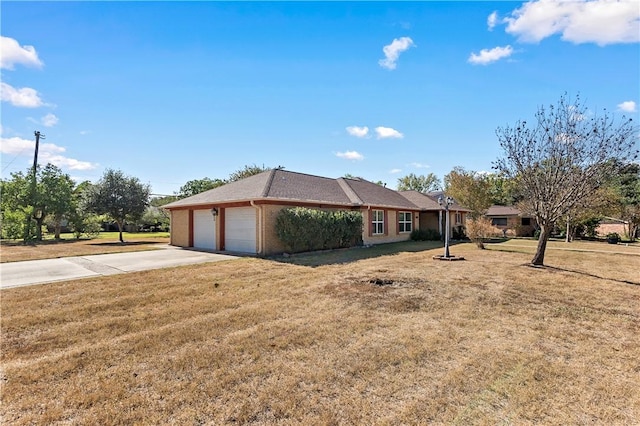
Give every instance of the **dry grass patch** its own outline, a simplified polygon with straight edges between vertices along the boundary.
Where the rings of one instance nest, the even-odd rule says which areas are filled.
[[[169,244],[169,237],[163,237],[145,238],[143,237],[130,237],[125,239],[125,243],[120,243],[117,239],[67,240],[47,240],[40,242],[26,245],[20,242],[2,242],[0,249],[0,262],[12,262],[28,260],[34,260],[75,256],[150,250],[155,249],[158,244]]]
[[[276,260],[246,259],[21,288],[2,290],[2,420],[8,424],[426,424],[635,424],[640,416],[640,339],[640,287],[620,282],[637,280],[637,256],[550,251],[547,261],[557,269],[537,269],[525,266],[530,254],[476,250],[470,245],[452,246],[452,252],[468,259],[463,262],[439,262],[431,259],[435,251],[401,252],[342,264],[332,257],[324,266],[317,256],[310,267],[305,257]]]

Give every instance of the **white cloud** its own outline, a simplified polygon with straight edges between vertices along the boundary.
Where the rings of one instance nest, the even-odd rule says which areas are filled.
[[[539,0],[527,2],[521,7],[511,12],[511,16],[505,18],[501,21],[507,24],[506,32],[518,37],[519,41],[536,43],[555,34],[560,34],[563,40],[578,44],[583,43],[594,43],[601,45],[620,43],[632,43],[640,41],[640,8],[637,0],[601,0],[575,1]]]
[[[390,174],[397,174],[401,172],[402,170],[403,169],[395,168],[389,171]]]
[[[59,119],[53,114],[52,113],[48,113],[43,117],[41,119],[41,123],[46,127],[52,127],[56,125],[58,123]]]
[[[379,65],[384,68],[391,70],[396,69],[396,62],[398,59],[400,54],[415,45],[410,37],[401,37],[392,41],[392,43],[383,47],[383,51],[385,55],[385,59],[379,60]]]
[[[430,168],[430,165],[426,164],[418,163],[419,162],[414,162],[409,164],[412,165],[410,166],[417,168]]]
[[[0,69],[6,69],[13,70],[15,64],[20,64],[28,66],[39,67],[43,65],[42,61],[38,58],[38,54],[33,46],[20,46],[16,40],[5,36],[0,36]]]
[[[44,105],[43,101],[39,98],[38,92],[34,89],[25,87],[23,88],[17,89],[3,82],[0,85],[0,97],[2,101],[8,102],[17,107],[35,108]]]
[[[491,31],[497,25],[498,21],[498,16],[497,11],[495,11],[489,15],[487,19],[487,25],[489,30]]]
[[[359,138],[363,138],[367,136],[369,130],[367,126],[360,127],[358,126],[348,126],[350,127],[346,127],[346,131],[351,135]]]
[[[402,133],[392,128],[385,127],[379,126],[374,129],[377,135],[377,139],[392,138],[403,138],[404,136]]]
[[[96,168],[98,164],[78,160],[60,155],[67,150],[63,147],[50,143],[40,143],[38,161],[41,164],[51,163],[59,167],[74,170],[87,170]],[[23,156],[28,158],[32,158],[35,147],[35,141],[31,140],[23,139],[19,137],[13,137],[9,138],[0,138],[0,152],[6,155]]]
[[[619,111],[628,112],[632,113],[637,111],[637,106],[635,102],[633,101],[625,101],[617,105]]]
[[[363,155],[355,151],[348,151],[344,152],[337,152],[336,155],[337,157],[350,160],[357,160],[359,161],[364,159]]]
[[[504,47],[499,46],[492,49],[482,49],[479,54],[473,53],[472,52],[467,61],[473,64],[477,64],[486,65],[504,58],[511,56],[513,52],[512,46],[508,45]]]

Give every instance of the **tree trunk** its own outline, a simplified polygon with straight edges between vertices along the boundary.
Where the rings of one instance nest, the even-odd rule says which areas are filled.
[[[568,243],[572,241],[571,230],[570,222],[570,218],[568,215],[566,225],[566,233],[565,242]]]
[[[546,247],[551,231],[551,227],[546,225],[540,225],[540,234],[539,238],[536,252],[531,262],[534,265],[538,266],[542,266],[544,262],[544,259]]]
[[[117,221],[117,223],[119,231],[119,241],[122,243],[124,243],[123,236],[123,222],[119,221]]]
[[[39,219],[36,219],[36,238],[38,241],[42,241],[42,227],[44,219],[44,217],[43,217]]]
[[[61,220],[62,219],[58,218],[56,219],[55,220],[54,226],[55,232],[55,236],[53,237],[57,240],[60,240],[61,226]]]
[[[631,242],[635,242],[636,238],[635,237],[637,232],[638,226],[630,220],[629,219],[628,228],[627,226],[628,232],[628,236]]]

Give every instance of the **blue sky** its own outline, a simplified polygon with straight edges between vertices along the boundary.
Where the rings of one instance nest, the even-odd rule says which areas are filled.
[[[640,4],[637,0],[614,2],[604,0],[561,2],[547,0],[527,2],[255,2],[2,2],[1,18],[2,94],[2,177],[28,168],[33,161],[34,131],[42,131],[39,163],[53,162],[77,180],[98,180],[106,168],[119,169],[151,185],[153,194],[172,194],[190,179],[223,178],[246,165],[284,166],[288,170],[331,177],[353,174],[395,188],[399,176],[434,173],[441,178],[456,166],[487,172],[500,153],[495,128],[533,117],[538,106],[556,102],[563,93],[579,94],[589,108],[640,120]]]

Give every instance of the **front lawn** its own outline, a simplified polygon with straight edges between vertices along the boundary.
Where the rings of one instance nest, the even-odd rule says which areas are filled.
[[[588,424],[629,425],[640,419],[638,376],[640,369],[640,286],[636,255],[550,250],[546,259],[553,268],[540,269],[527,266],[531,254],[476,249],[470,244],[452,246],[452,252],[468,259],[460,262],[442,262],[431,259],[442,250],[398,245],[394,251],[340,261],[338,252],[269,259],[245,259],[3,290],[1,294],[2,388],[1,417],[6,424],[314,424]]]

